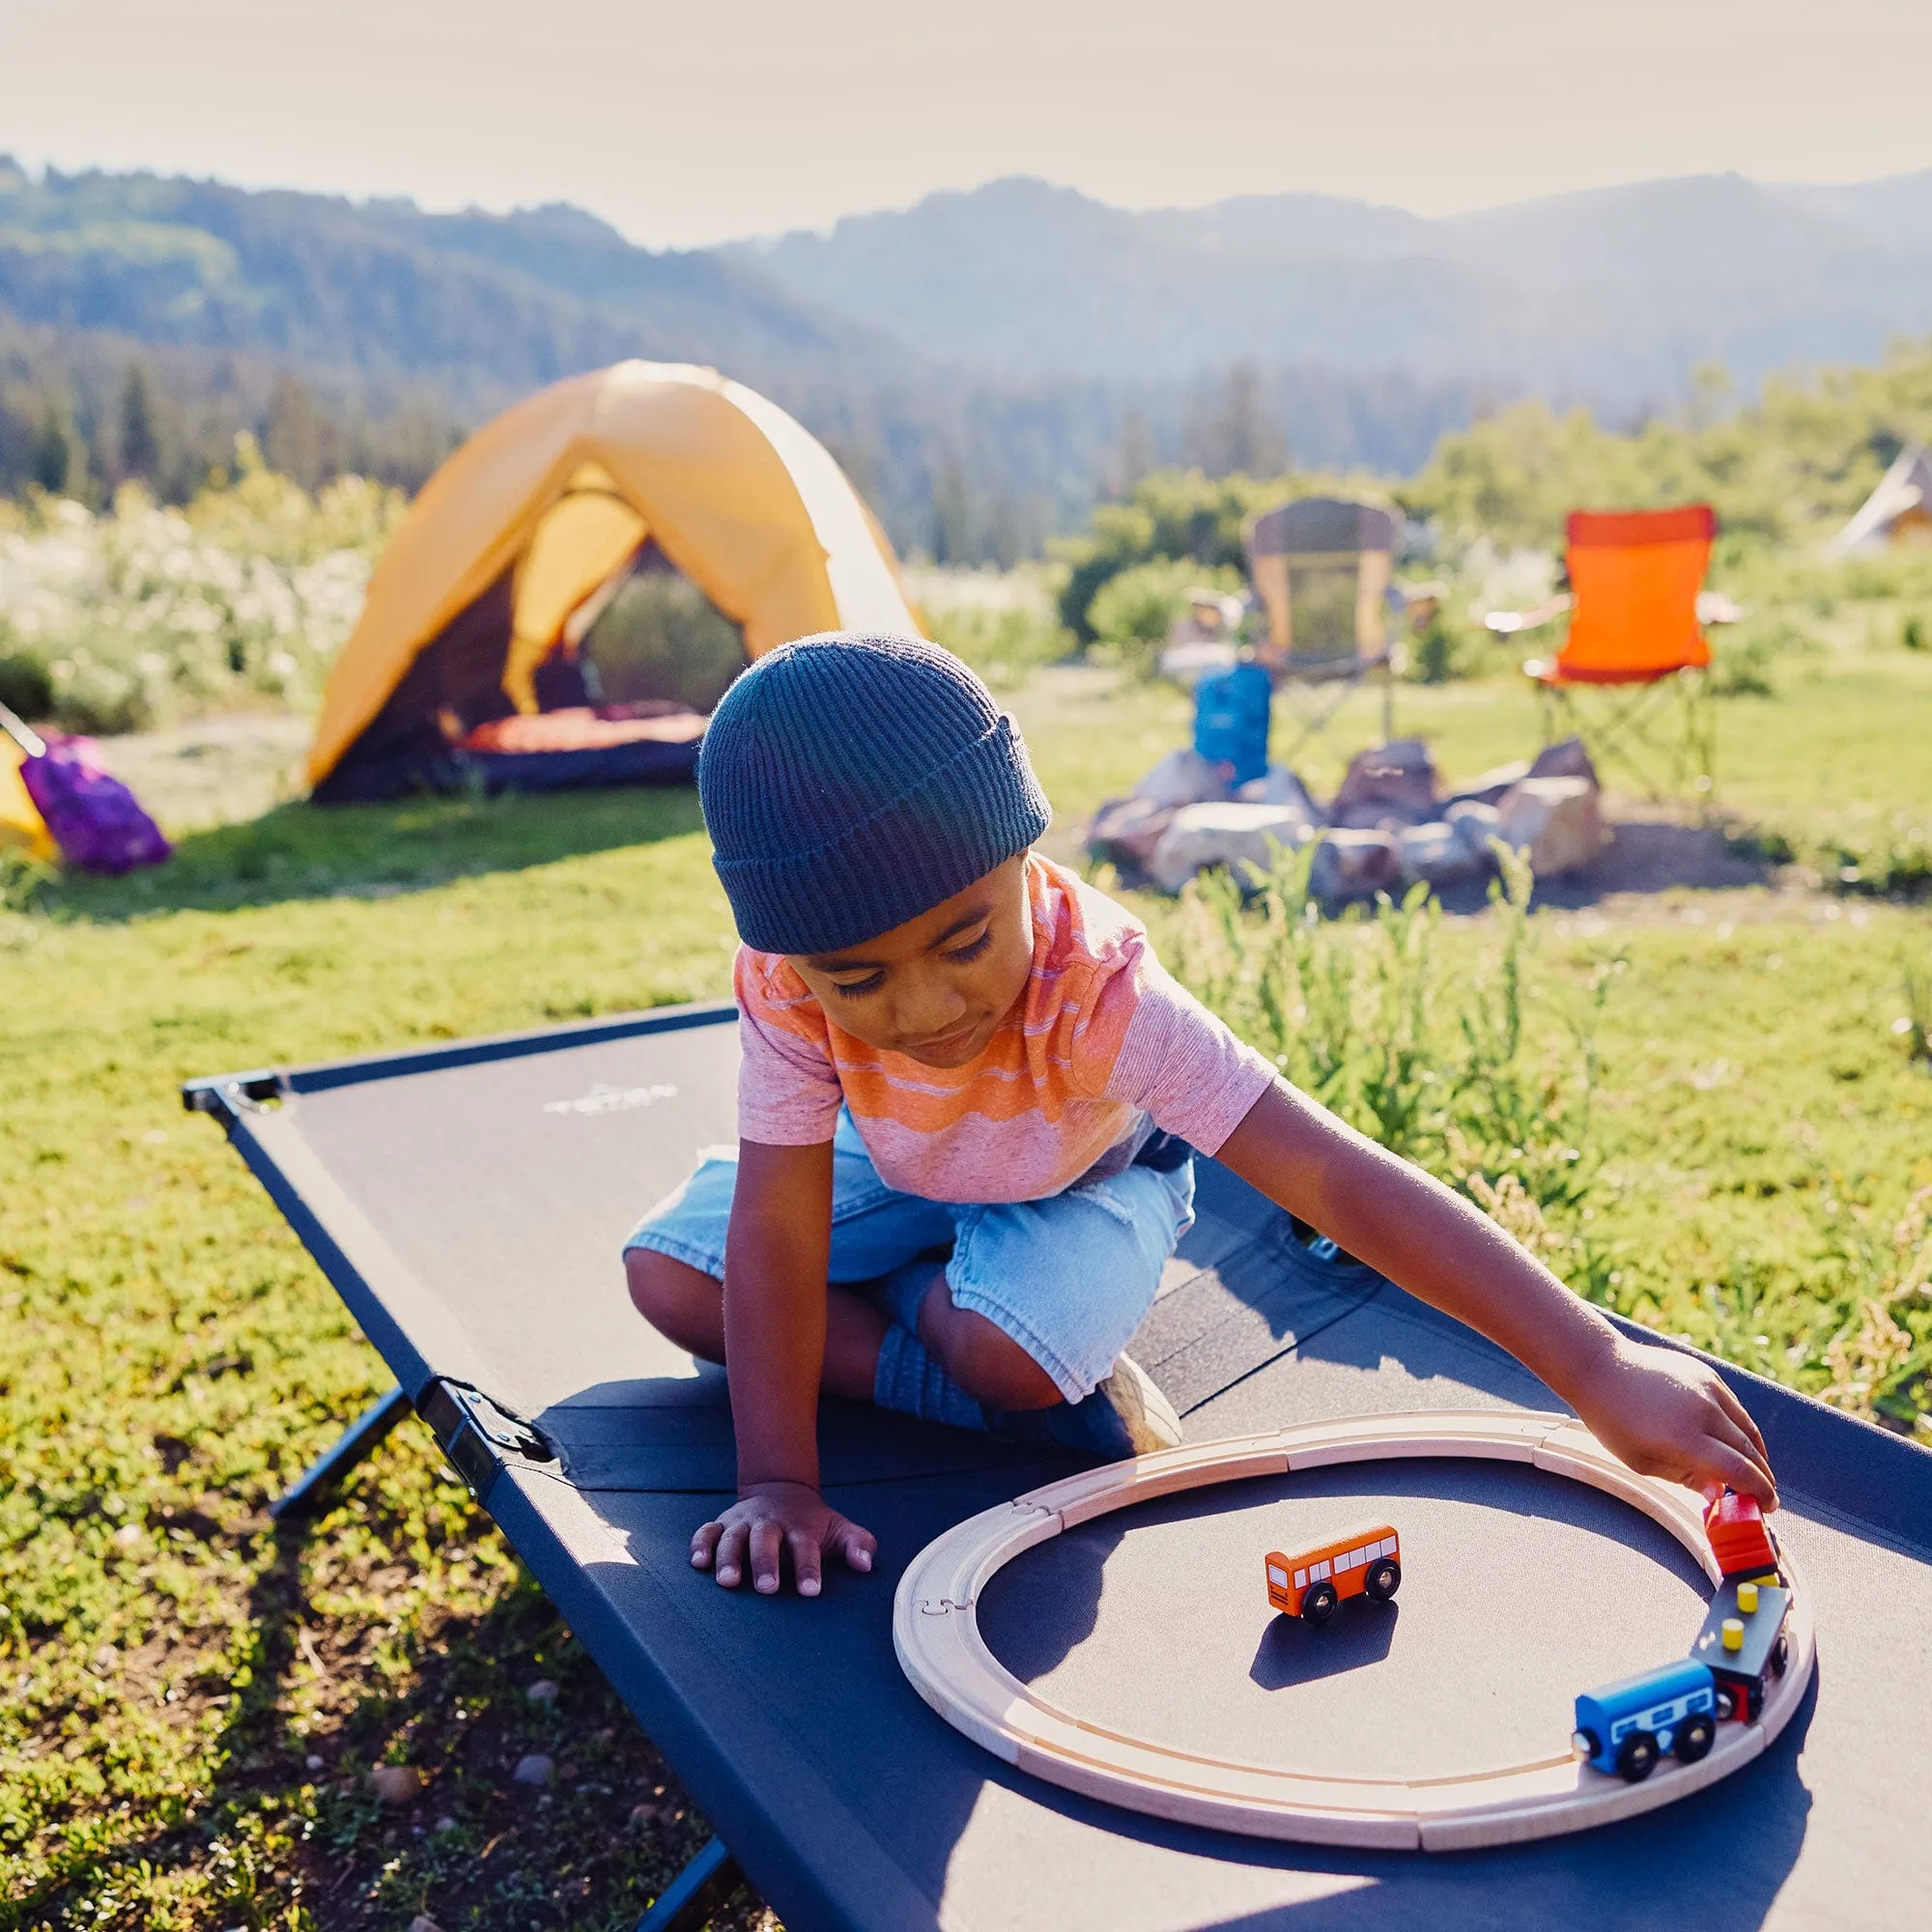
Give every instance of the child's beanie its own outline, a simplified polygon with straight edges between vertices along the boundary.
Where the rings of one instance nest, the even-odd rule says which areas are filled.
[[[1019,735],[980,680],[952,655],[922,640],[828,633],[784,645],[760,659],[730,687],[709,722],[698,755],[697,785],[716,864],[743,941],[757,951],[800,954],[830,952],[876,936],[939,904],[1037,840],[1051,817]]]

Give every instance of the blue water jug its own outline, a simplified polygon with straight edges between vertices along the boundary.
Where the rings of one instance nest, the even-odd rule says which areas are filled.
[[[1215,766],[1233,766],[1232,786],[1262,777],[1266,772],[1272,688],[1266,670],[1258,663],[1246,662],[1203,677],[1196,689],[1195,751]]]

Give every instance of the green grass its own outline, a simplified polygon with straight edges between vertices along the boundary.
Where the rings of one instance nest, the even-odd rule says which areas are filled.
[[[703,1830],[675,1784],[414,1424],[406,1425],[303,1540],[277,1541],[263,1505],[385,1379],[381,1364],[213,1126],[177,1110],[184,1076],[505,1029],[724,991],[731,934],[689,796],[436,802],[322,813],[299,806],[188,835],[166,871],[123,883],[53,883],[0,923],[0,1928],[397,1927],[421,1911],[444,1927],[627,1926]],[[1622,956],[1597,1036],[1596,1179],[1577,1215],[1605,1298],[1856,1408],[1921,1406],[1931,1317],[1891,1238],[1916,1190],[1932,1185],[1932,1074],[1908,1050],[1906,966],[1932,977],[1932,916],[1916,904],[1851,903],[1770,886],[1537,914],[1532,996],[1548,1015]],[[1932,807],[1932,663],[1901,650],[1857,650],[1780,664],[1776,696],[1722,707],[1722,800],[1742,813],[1804,830],[1857,801],[1922,813]],[[1184,709],[1176,694],[1077,671],[1038,675],[1013,696],[1059,813],[1050,847],[1070,853],[1086,814],[1179,741]],[[1398,725],[1426,732],[1453,778],[1522,753],[1535,737],[1529,697],[1504,679],[1399,693]],[[381,1759],[416,1763],[430,1777],[418,1803],[384,1811],[360,1779]],[[1484,921],[1445,921],[1437,941],[1446,972],[1488,955]],[[545,1803],[508,1777],[518,1755],[540,1749],[566,1771]],[[559,1685],[554,1704],[525,1696],[536,1679]]]

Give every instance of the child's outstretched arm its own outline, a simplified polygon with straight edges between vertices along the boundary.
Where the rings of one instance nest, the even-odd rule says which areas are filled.
[[[768,1594],[780,1589],[782,1558],[788,1552],[800,1595],[819,1594],[824,1550],[835,1548],[855,1571],[869,1571],[877,1544],[870,1533],[829,1508],[819,1492],[816,1419],[826,1343],[833,1154],[831,1143],[793,1148],[742,1141],[728,1234],[724,1301],[725,1358],[737,1446],[739,1499],[693,1536],[692,1563],[730,1588],[749,1571],[755,1590]]]
[[[1249,1183],[1408,1292],[1462,1320],[1509,1350],[1569,1404],[1596,1436],[1637,1471],[1701,1487],[1724,1483],[1776,1508],[1776,1491],[1762,1436],[1743,1406],[1716,1374],[1694,1358],[1631,1342],[1481,1212],[1435,1179],[1359,1134],[1305,1096],[1279,1083],[1263,1094],[1218,1151],[1218,1158]]]

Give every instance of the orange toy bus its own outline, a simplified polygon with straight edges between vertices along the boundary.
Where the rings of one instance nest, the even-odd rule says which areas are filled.
[[[1290,1554],[1270,1551],[1265,1558],[1268,1602],[1273,1608],[1313,1625],[1327,1622],[1345,1598],[1364,1595],[1376,1602],[1386,1602],[1395,1596],[1401,1580],[1401,1551],[1396,1531],[1386,1523],[1364,1521],[1317,1546]]]

